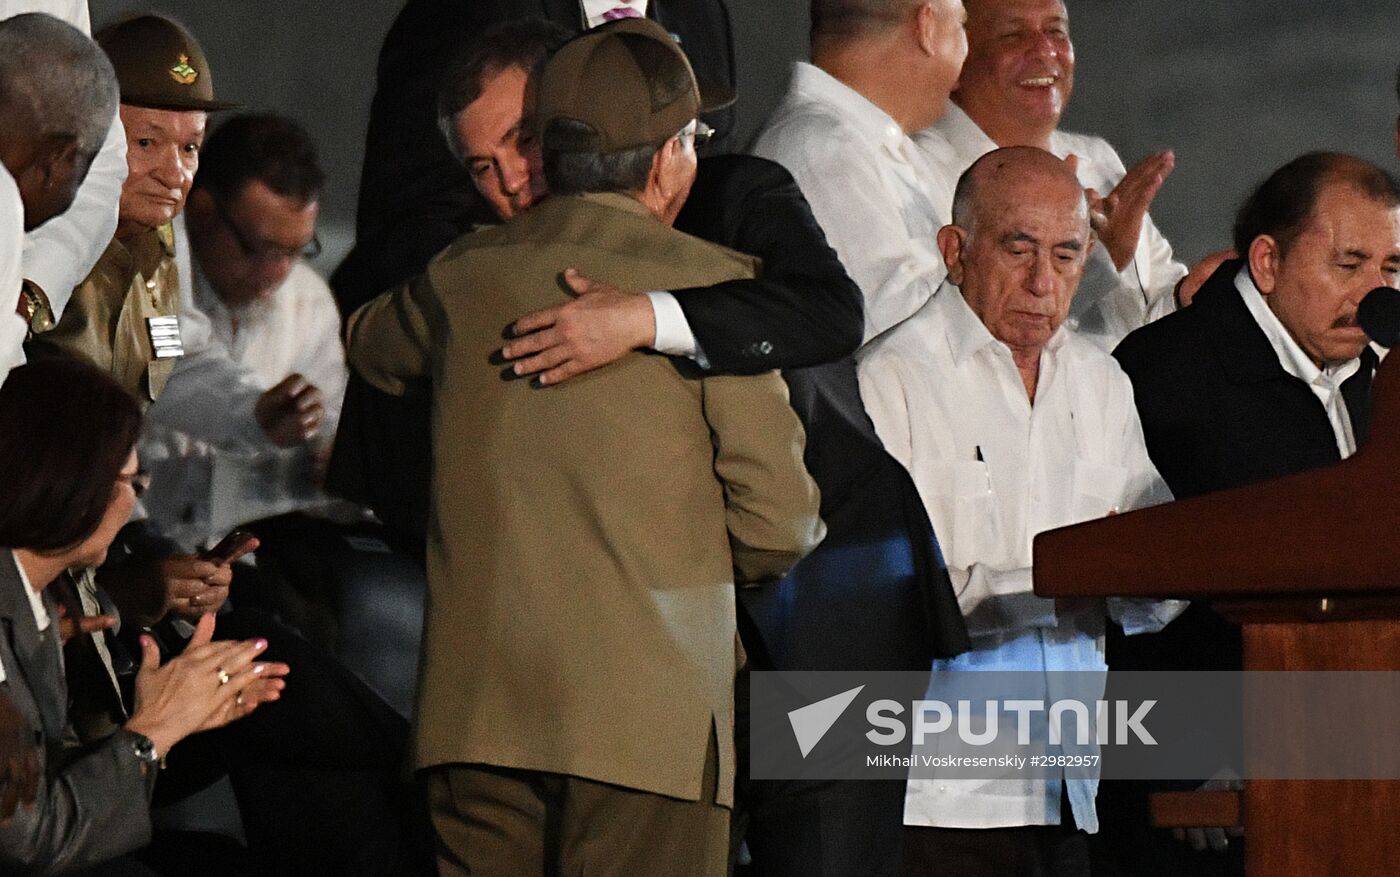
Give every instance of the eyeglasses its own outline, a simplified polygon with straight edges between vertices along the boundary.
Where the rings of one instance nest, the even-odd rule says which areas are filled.
[[[699,148],[709,142],[717,134],[716,130],[701,120],[697,119],[678,133],[677,137],[683,140],[687,138],[692,139],[695,148]]]
[[[122,473],[118,475],[116,481],[119,483],[126,483],[130,485],[136,497],[140,497],[149,487],[151,483],[151,475],[147,472],[139,471],[132,473]]]
[[[309,260],[317,258],[322,253],[322,245],[317,235],[313,233],[311,240],[301,248],[293,249],[251,240],[238,225],[232,217],[221,199],[215,197],[211,199],[222,221],[231,233],[245,257],[256,262],[269,262],[285,259],[303,258]]]

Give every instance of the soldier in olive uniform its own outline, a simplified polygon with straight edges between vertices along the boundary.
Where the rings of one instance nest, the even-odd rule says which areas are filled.
[[[172,21],[154,16],[143,16],[107,28],[95,37],[116,69],[121,95],[120,117],[127,134],[129,175],[122,192],[117,233],[90,273],[77,288],[57,327],[31,342],[36,352],[57,351],[84,358],[110,373],[145,404],[158,398],[182,350],[179,320],[180,296],[172,221],[182,208],[196,169],[208,111],[234,106],[216,99],[203,50],[188,32]]]
[[[120,117],[127,139],[128,176],[122,188],[116,234],[87,278],[77,287],[56,328],[30,340],[28,355],[61,354],[85,359],[110,373],[147,406],[165,393],[166,401],[151,413],[157,421],[219,446],[277,444],[285,447],[301,444],[316,435],[323,412],[318,389],[296,374],[264,394],[210,337],[208,322],[187,300],[189,263],[183,236],[173,225],[192,186],[209,111],[237,106],[216,98],[205,53],[193,36],[176,22],[147,14],[105,28],[95,36],[115,68],[121,92]]]

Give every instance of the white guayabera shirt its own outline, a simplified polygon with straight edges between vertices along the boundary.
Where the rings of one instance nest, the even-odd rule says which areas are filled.
[[[1148,457],[1129,380],[1110,356],[1062,326],[1042,351],[1036,399],[1031,405],[1009,349],[993,337],[951,283],[946,283],[915,315],[869,347],[859,362],[860,389],[885,448],[910,470],[939,539],[972,641],[972,651],[952,660],[935,662],[934,670],[1104,671],[1104,620],[1111,614],[1130,634],[1157,630],[1186,607],[1186,603],[1108,600],[1058,612],[1056,602],[1032,594],[1032,539],[1041,531],[1169,500],[1171,494]],[[906,801],[906,824],[962,828],[1059,824],[1062,774],[1049,779],[973,780],[910,780]],[[1071,779],[1065,787],[1079,828],[1098,830],[1093,801],[1097,780]]]
[[[753,146],[754,154],[782,163],[798,182],[828,240],[863,293],[866,319],[864,342],[908,318],[934,293],[946,272],[935,242],[938,229],[949,221],[953,195],[895,120],[865,97],[815,66],[798,62],[788,93]]]

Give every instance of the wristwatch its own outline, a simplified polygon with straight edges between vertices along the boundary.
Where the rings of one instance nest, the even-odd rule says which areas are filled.
[[[157,751],[155,744],[150,738],[135,732],[129,732],[132,737],[132,751],[137,759],[147,764],[153,769],[163,767],[163,759]]]
[[[49,331],[55,324],[52,308],[44,291],[37,284],[25,279],[21,286],[17,312],[28,325],[30,337]]]

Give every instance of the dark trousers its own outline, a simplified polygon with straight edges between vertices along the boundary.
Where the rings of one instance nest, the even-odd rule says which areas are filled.
[[[735,721],[737,765],[735,807],[731,832],[731,862],[736,860],[740,843],[746,843],[752,860],[751,866],[736,872],[744,877],[894,877],[898,873],[903,833],[904,781],[805,781],[753,780],[749,778],[749,666],[743,667],[736,678]]]

